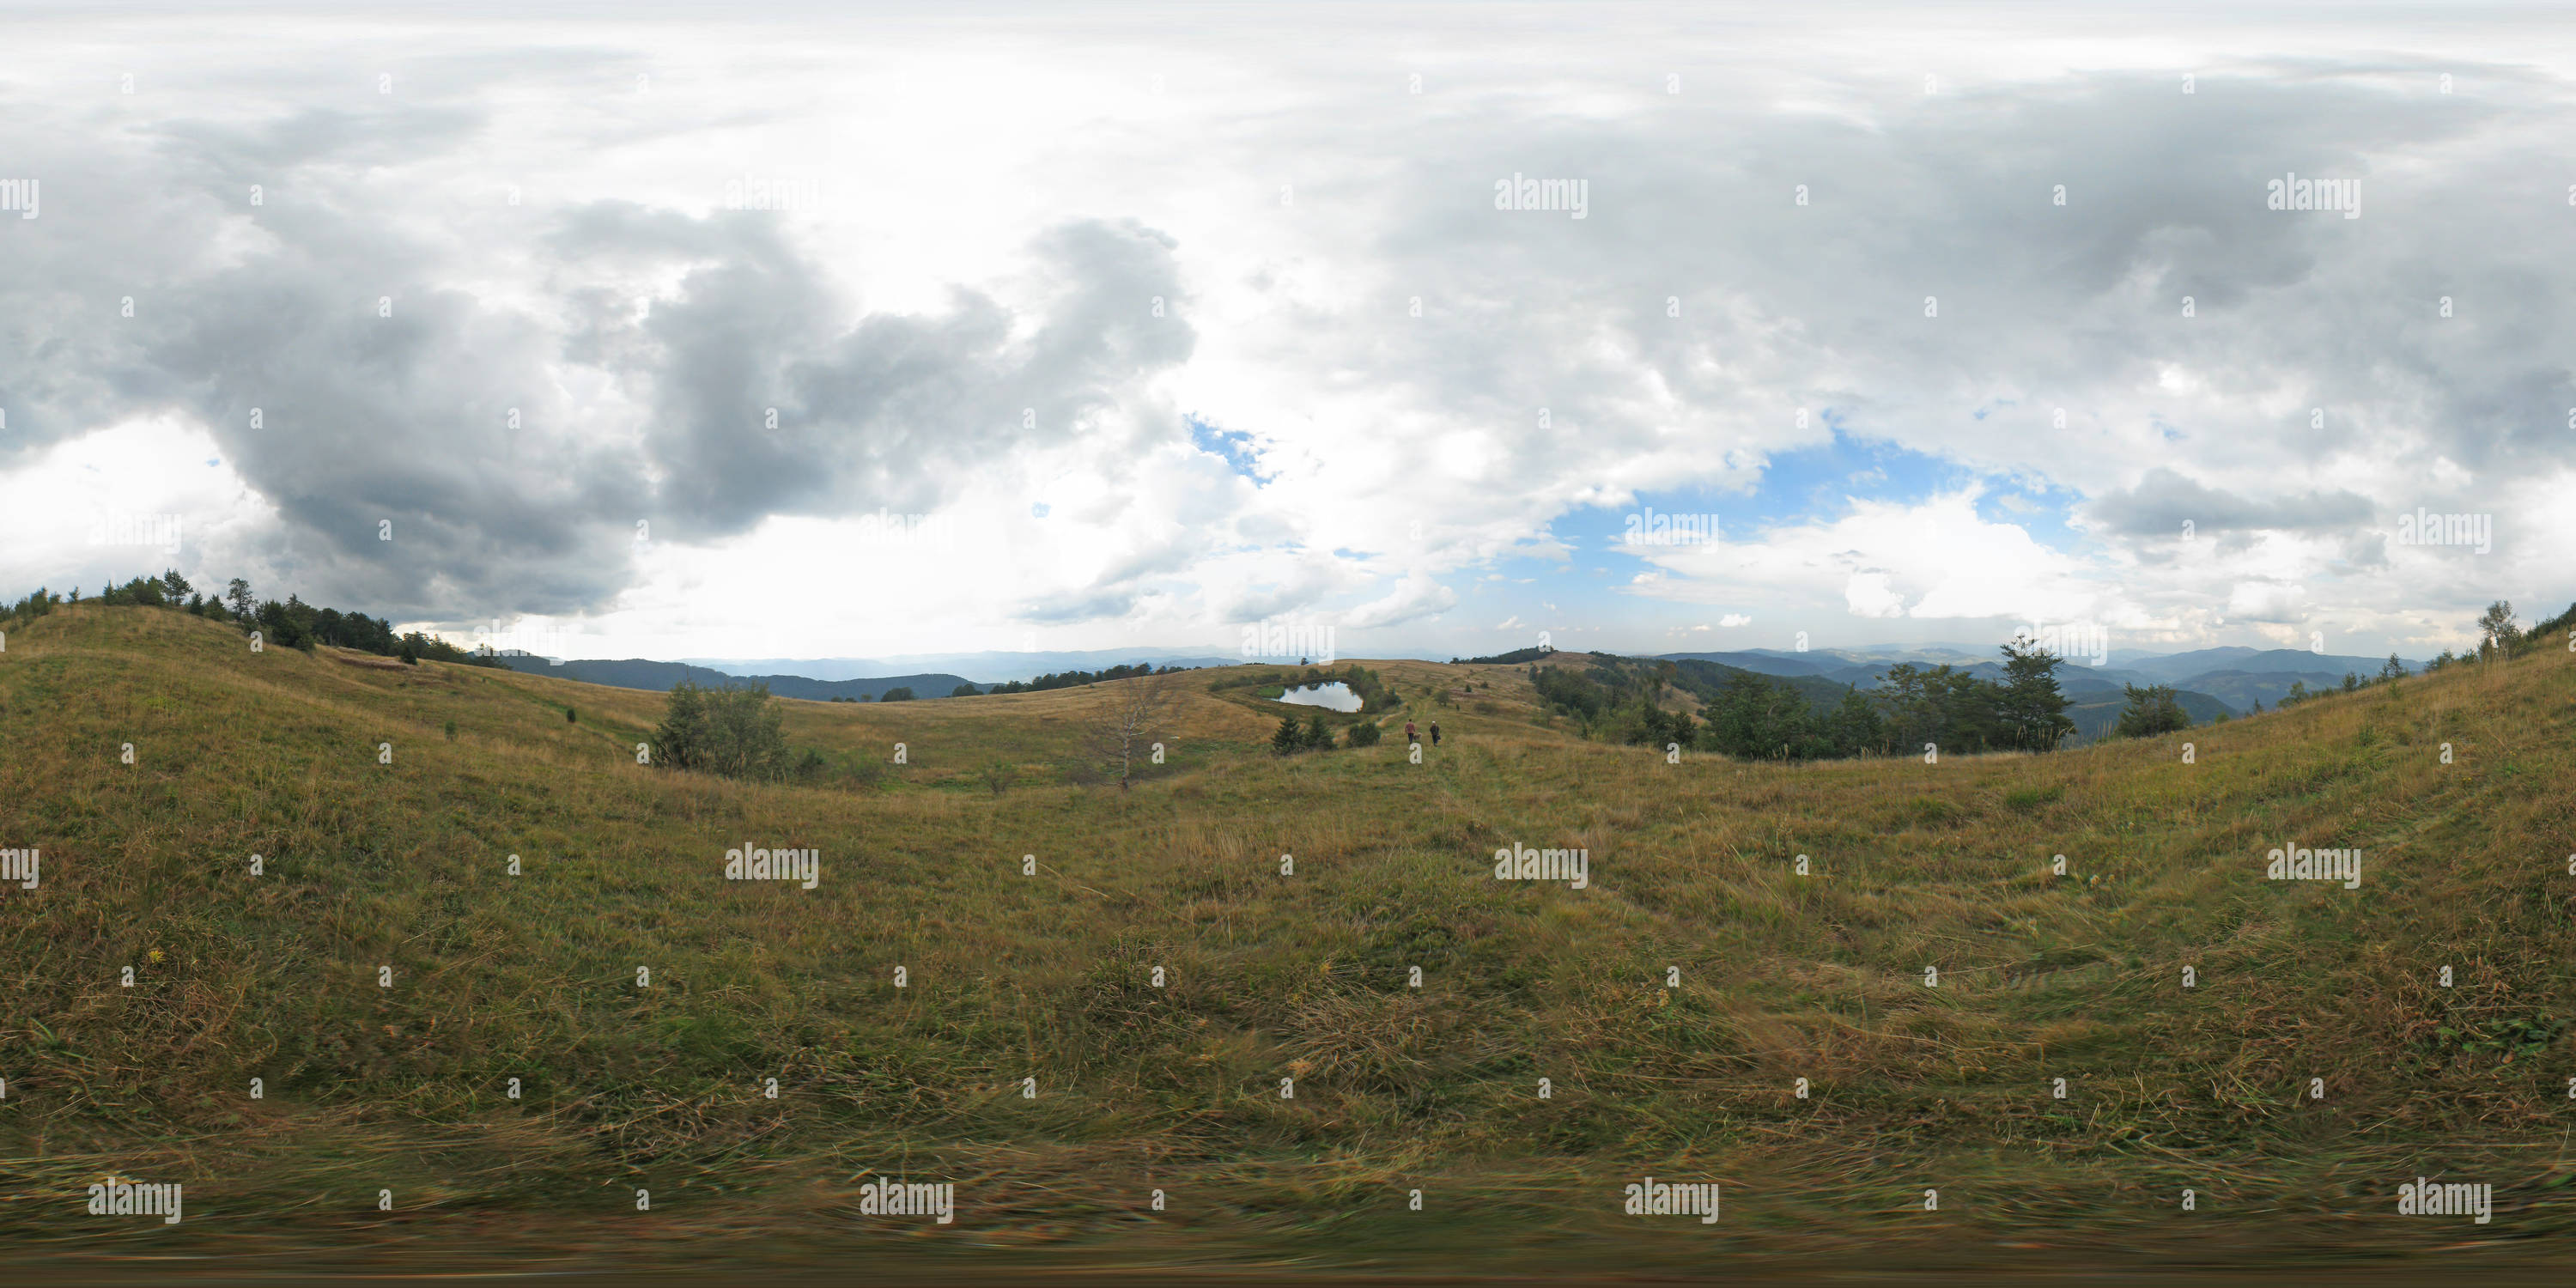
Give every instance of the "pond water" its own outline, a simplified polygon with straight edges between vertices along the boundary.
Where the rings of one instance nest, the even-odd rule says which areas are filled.
[[[1338,712],[1349,713],[1360,711],[1364,700],[1344,682],[1336,681],[1317,685],[1307,685],[1289,689],[1277,700],[1287,704],[1319,707]]]

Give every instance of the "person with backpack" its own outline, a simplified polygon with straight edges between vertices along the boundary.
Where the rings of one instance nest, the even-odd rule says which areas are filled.
[[[1429,726],[1432,744],[1435,748],[1439,745],[1441,736],[1440,728],[1436,721]]]

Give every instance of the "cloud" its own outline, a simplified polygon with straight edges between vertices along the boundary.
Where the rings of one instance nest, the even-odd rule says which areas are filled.
[[[2088,505],[2089,518],[2111,531],[2130,536],[2178,537],[2188,521],[2196,533],[2261,531],[2344,532],[2368,526],[2376,520],[2378,511],[2368,499],[2348,491],[2310,492],[2256,499],[2206,487],[2166,467],[2155,467],[2133,488],[2105,493]]]
[[[1221,88],[1178,74],[1161,97],[929,18],[900,31],[816,22],[806,68],[669,27],[493,52],[471,24],[406,26],[393,96],[314,77],[390,29],[283,26],[190,46],[193,94],[159,64],[104,108],[70,43],[28,33],[0,154],[46,183],[41,220],[0,220],[0,488],[58,479],[62,446],[160,424],[236,478],[215,500],[194,476],[137,470],[134,502],[217,509],[228,559],[312,597],[408,619],[621,614],[636,630],[757,631],[685,609],[678,576],[717,594],[781,571],[849,582],[807,629],[900,652],[1031,627],[1172,631],[1306,611],[1422,642],[1471,584],[1481,622],[1592,592],[1636,609],[1720,603],[1767,629],[2093,615],[2204,642],[2217,618],[2425,634],[2440,614],[2551,587],[2569,552],[2563,444],[2576,292],[2547,235],[2564,208],[2512,198],[2570,121],[2547,64],[2501,41],[2444,58],[2474,93],[2428,97],[2422,68],[2324,32],[2285,55],[2248,25],[2141,52],[2094,36],[2085,19],[1971,40],[1905,25],[1843,36],[1826,64],[1801,14],[1668,42],[1694,89],[1504,75],[1527,35],[1413,10],[1375,20],[1460,56],[1411,96],[1268,14],[1146,37],[1064,16],[1044,31],[1161,67],[1225,67]],[[1627,587],[1596,590],[1569,558],[1584,520],[1646,496],[1729,512],[1724,543],[1657,552]],[[829,559],[796,542],[878,509],[964,514],[985,527],[955,549]],[[2416,505],[2497,514],[2498,550],[2479,564],[2387,541],[2393,514]],[[1845,467],[1788,491],[1784,460],[1836,439],[1889,443],[1951,472],[1928,484]],[[820,166],[848,178],[814,211],[721,210],[721,178]],[[2265,210],[2262,184],[2286,169],[2362,183],[2361,220]],[[1585,179],[1586,220],[1492,209],[1492,181],[1513,173]],[[0,553],[0,574],[31,583],[94,565],[44,533]],[[1933,96],[1867,69],[1899,55],[1958,67]],[[1619,50],[1619,34],[1560,33],[1567,65]],[[897,80],[915,66],[972,67],[949,88]],[[2165,66],[2207,67],[2188,97]],[[871,611],[896,586],[917,612]]]
[[[1345,615],[1344,622],[1352,630],[1366,630],[1399,625],[1436,615],[1457,606],[1458,597],[1454,591],[1423,574],[1407,575],[1385,596],[1362,605]]]

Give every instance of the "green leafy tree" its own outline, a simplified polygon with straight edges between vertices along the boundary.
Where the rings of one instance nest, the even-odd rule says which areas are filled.
[[[1347,747],[1356,748],[1378,745],[1383,734],[1380,726],[1372,722],[1364,721],[1350,726],[1345,735],[1345,743]]]
[[[230,580],[224,598],[235,620],[247,622],[253,618],[255,601],[250,584],[244,579],[236,577]]]
[[[954,697],[978,696],[981,692],[976,685],[970,682],[960,684],[954,688],[949,696]]]
[[[2478,651],[2482,657],[2499,652],[2508,652],[2519,639],[2521,632],[2515,620],[2515,613],[2509,601],[2499,600],[2493,602],[2478,620],[2477,626],[2482,642]]]
[[[884,691],[879,697],[880,702],[893,702],[915,700],[915,692],[908,686],[895,686]]]
[[[2409,672],[2397,654],[2392,653],[2377,675],[2379,681],[2393,681],[2407,676]]]

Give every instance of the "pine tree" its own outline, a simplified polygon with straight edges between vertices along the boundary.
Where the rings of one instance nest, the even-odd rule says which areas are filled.
[[[2042,649],[2008,642],[2002,646],[2007,675],[1997,700],[1997,713],[2004,730],[2004,745],[2032,751],[2053,751],[2074,728],[2074,722],[2063,713],[2070,702],[2062,693],[2053,674],[2059,659]]]

